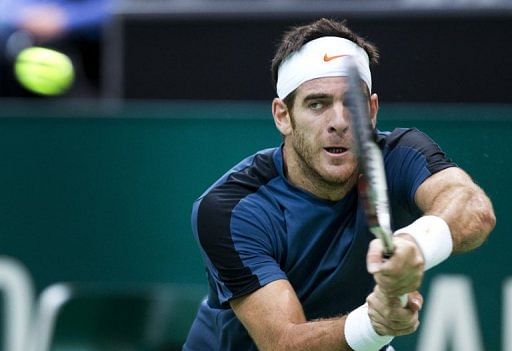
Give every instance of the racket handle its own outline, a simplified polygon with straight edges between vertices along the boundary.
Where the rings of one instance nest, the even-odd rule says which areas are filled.
[[[405,308],[407,306],[408,302],[408,296],[409,295],[405,294],[399,297],[401,305],[401,306]]]

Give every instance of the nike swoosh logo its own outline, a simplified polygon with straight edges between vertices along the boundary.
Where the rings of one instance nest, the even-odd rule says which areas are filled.
[[[345,56],[350,56],[345,54],[330,56],[328,56],[327,53],[326,53],[323,58],[324,62],[328,62],[334,59],[339,58]]]

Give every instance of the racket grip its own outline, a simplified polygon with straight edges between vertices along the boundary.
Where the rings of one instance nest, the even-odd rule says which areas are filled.
[[[408,302],[408,296],[409,295],[405,294],[399,297],[401,305],[401,306],[405,308],[407,306]]]

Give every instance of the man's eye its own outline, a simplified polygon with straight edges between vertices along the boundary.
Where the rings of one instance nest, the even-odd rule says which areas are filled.
[[[313,110],[319,110],[323,108],[324,106],[324,104],[320,102],[313,102],[309,104],[309,108]]]

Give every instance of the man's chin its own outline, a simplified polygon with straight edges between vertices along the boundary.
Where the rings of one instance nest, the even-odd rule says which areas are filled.
[[[340,186],[344,185],[349,181],[350,177],[346,175],[332,174],[324,174],[322,177],[326,183],[332,186]]]
[[[338,170],[325,170],[325,172],[323,172],[322,177],[326,183],[330,184],[332,186],[339,186],[347,184],[350,180],[354,178],[354,172],[350,172],[346,170],[342,170],[336,169]]]

